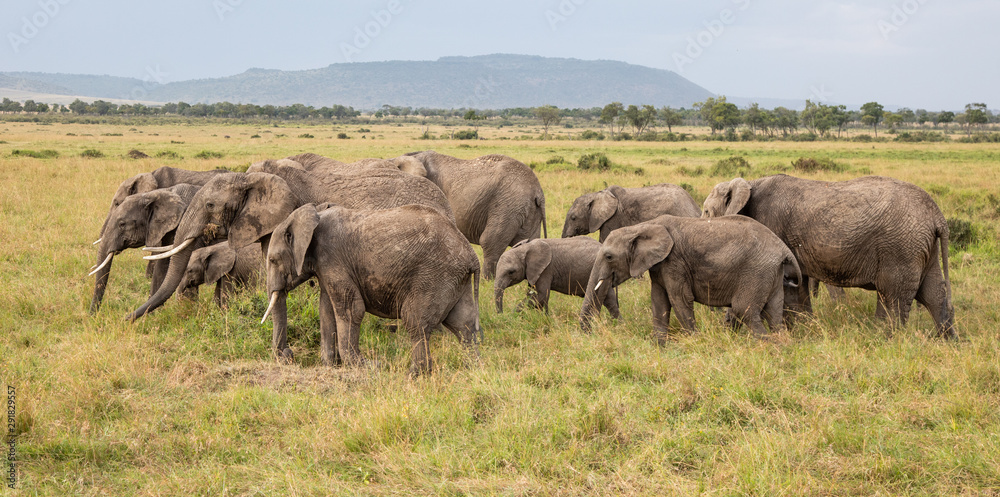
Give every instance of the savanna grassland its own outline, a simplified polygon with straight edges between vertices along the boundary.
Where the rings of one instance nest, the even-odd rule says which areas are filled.
[[[711,494],[800,495],[997,495],[1000,491],[1000,171],[1000,144],[808,142],[644,142],[509,140],[538,130],[481,128],[479,141],[419,140],[423,126],[270,127],[257,125],[128,125],[0,123],[0,381],[16,390],[17,490],[3,489],[13,495],[354,495],[358,494],[527,495]],[[378,360],[378,369],[325,368],[319,364],[317,290],[303,286],[289,296],[290,336],[296,364],[279,366],[269,354],[271,326],[259,324],[266,302],[262,289],[243,294],[224,312],[215,307],[206,288],[197,303],[174,300],[135,324],[122,319],[149,295],[144,263],[135,249],[116,258],[104,305],[95,317],[88,314],[96,252],[92,246],[119,181],[163,165],[193,169],[242,168],[257,160],[310,151],[345,161],[429,149],[463,158],[499,152],[534,165],[547,197],[548,236],[559,236],[567,209],[577,195],[613,184],[636,186],[664,182],[689,185],[697,201],[732,174],[711,175],[717,161],[743,155],[751,166],[746,178],[781,172],[830,181],[877,173],[912,182],[930,191],[952,223],[951,278],[959,342],[930,339],[934,326],[926,310],[916,306],[906,327],[890,332],[874,320],[875,294],[854,288],[836,305],[821,293],[814,312],[774,344],[722,326],[719,312],[697,309],[699,334],[683,335],[661,348],[652,340],[648,279],[621,286],[622,320],[606,318],[590,335],[578,331],[579,298],[553,295],[549,317],[539,311],[495,313],[489,280],[481,288],[480,310],[485,333],[480,362],[471,365],[452,334],[437,333],[431,345],[436,369],[427,377],[410,380],[408,338],[367,317],[361,335],[363,353]],[[578,157],[601,151],[616,165],[609,172],[580,171]],[[800,172],[790,165],[800,157],[834,160],[841,171]],[[525,295],[524,283],[507,291],[508,309]],[[133,148],[153,157],[128,159]]]

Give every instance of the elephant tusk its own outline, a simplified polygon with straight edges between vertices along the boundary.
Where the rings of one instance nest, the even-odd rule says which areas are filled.
[[[602,284],[604,280],[605,279],[602,279],[598,281],[598,282],[595,286],[594,291],[596,292]]]
[[[274,291],[276,292],[272,292],[270,301],[268,306],[261,321],[261,324],[264,324],[264,322],[267,318],[275,304],[278,298],[278,292]]]
[[[153,247],[145,246],[141,248],[142,251],[153,252],[165,252],[170,250],[174,248],[174,244],[169,246],[165,246]]]
[[[96,245],[100,243],[103,239],[103,237],[99,238],[96,241],[92,242],[92,245]]]
[[[194,242],[195,238],[187,238],[184,242],[168,251],[163,253],[148,256],[144,256],[143,259],[148,260],[158,260],[165,259],[171,257],[185,248]]]
[[[113,251],[107,255],[107,256],[102,263],[87,275],[88,277],[93,275],[99,271],[109,263],[112,259],[114,255]]]

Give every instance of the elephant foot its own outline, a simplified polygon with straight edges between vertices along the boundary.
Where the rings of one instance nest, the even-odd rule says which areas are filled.
[[[294,360],[294,354],[290,348],[286,348],[279,351],[275,351],[276,358],[278,363],[283,364],[292,364]]]

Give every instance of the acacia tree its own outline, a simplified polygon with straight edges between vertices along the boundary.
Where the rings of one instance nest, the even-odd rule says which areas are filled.
[[[861,106],[861,119],[864,124],[873,126],[875,137],[877,137],[877,129],[878,123],[882,121],[884,114],[883,106],[876,102],[868,102]]]
[[[553,124],[558,124],[561,119],[558,108],[551,105],[544,105],[546,106],[536,107],[534,110],[536,117],[541,120],[544,128],[544,135],[548,136],[548,127]]]

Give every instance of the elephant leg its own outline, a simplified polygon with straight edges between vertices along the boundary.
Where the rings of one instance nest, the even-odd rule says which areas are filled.
[[[320,354],[322,362],[325,366],[332,367],[340,365],[341,361],[338,350],[338,341],[336,317],[332,302],[326,292],[321,289],[319,300],[320,338]]]
[[[947,284],[944,280],[942,272],[936,261],[938,257],[936,252],[933,256],[934,265],[925,273],[915,298],[921,304],[928,309],[936,325],[936,337],[956,340],[957,336],[954,326],[953,308],[949,299]]]
[[[606,295],[605,299],[603,304],[608,310],[611,316],[615,319],[620,318],[620,311],[618,303],[617,292],[617,288],[611,288]]]
[[[651,299],[653,319],[653,325],[654,337],[660,346],[665,345],[669,332],[669,322],[671,309],[671,305],[666,291],[664,287],[651,277]],[[617,303],[617,298],[615,298],[614,311],[618,312]],[[609,291],[607,300],[611,299],[611,292]]]
[[[360,328],[365,312],[364,302],[359,294],[354,289],[346,289],[338,293],[331,292],[334,310],[336,317],[337,341],[340,357],[344,364],[351,366],[357,365],[362,366],[367,362],[361,354],[359,343]]]
[[[482,246],[484,262],[482,270],[482,276],[486,279],[494,279],[497,264],[499,259],[505,250],[512,242],[513,234],[501,223],[495,218],[487,222],[488,223],[480,236],[480,246]]]

